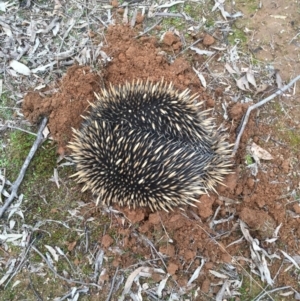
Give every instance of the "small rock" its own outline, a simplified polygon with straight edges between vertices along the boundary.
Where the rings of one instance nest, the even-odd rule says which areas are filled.
[[[167,32],[166,32],[163,38],[163,43],[169,46],[170,46],[174,43],[178,41],[177,40],[174,34],[170,31],[169,31]]]
[[[226,176],[223,182],[223,185],[218,185],[218,190],[219,192],[223,192],[227,191],[234,192],[237,186],[238,176],[238,171],[236,170],[235,172]],[[242,192],[243,187],[239,187],[241,190]],[[238,194],[237,191],[236,194]]]
[[[60,156],[64,156],[65,152],[65,148],[61,146],[60,146],[57,151],[57,152]]]
[[[222,97],[223,95],[223,88],[221,87],[217,87],[215,90],[215,96],[218,97]]]
[[[209,292],[210,286],[211,281],[207,279],[205,279],[202,284],[201,287],[201,292],[205,293],[206,294]]]
[[[126,57],[124,53],[120,53],[118,57],[119,61],[121,62],[125,62],[126,61]]]
[[[116,8],[117,6],[118,8],[119,4],[117,0],[112,0],[111,3],[112,6]]]
[[[175,247],[173,245],[169,244],[167,245],[162,246],[159,248],[159,252],[168,256],[173,257],[175,254]]]
[[[213,44],[214,44],[215,40],[212,36],[207,34],[207,36],[206,34],[203,40],[203,44],[206,46],[209,46]]]
[[[173,46],[172,46],[174,50],[178,50],[181,49],[182,45],[182,43],[180,42],[176,42],[178,43],[173,44]]]
[[[184,256],[185,260],[191,260],[195,258],[197,254],[196,253],[195,251],[189,250],[185,250],[184,252]]]
[[[236,120],[240,120],[246,111],[249,106],[249,104],[245,103],[247,104],[235,103],[229,110],[229,115],[231,119]]]
[[[247,208],[245,208],[241,211],[240,215],[240,219],[246,223],[252,231],[257,231],[259,235],[260,235],[262,239],[270,238],[274,232],[276,228],[276,223],[272,217],[265,212],[260,210],[256,210]]]
[[[133,224],[136,223],[143,221],[145,218],[145,213],[143,208],[139,208],[135,210],[127,208],[123,208],[123,211],[127,217]]]
[[[247,186],[251,189],[253,189],[254,188],[255,182],[253,178],[249,178],[247,181]]]
[[[159,214],[157,213],[152,213],[154,214],[150,214],[149,217],[149,223],[154,224],[160,224],[161,220]]]
[[[215,100],[213,98],[209,98],[206,100],[206,104],[208,108],[211,108],[215,106]]]
[[[293,208],[295,212],[295,213],[300,214],[300,204],[295,204],[294,203]]]
[[[281,165],[281,167],[284,173],[288,173],[289,171],[289,160],[284,160]]]
[[[207,264],[206,262],[204,266],[206,270],[208,270],[213,269],[214,265],[213,262],[207,262]]]
[[[141,24],[144,20],[144,15],[143,15],[140,13],[138,13],[136,17],[136,22],[137,24]]]
[[[107,234],[103,236],[101,242],[103,247],[107,248],[112,245],[114,241],[111,237],[111,236]]]
[[[196,205],[198,209],[198,213],[200,217],[205,219],[213,215],[212,205],[213,205],[215,198],[211,197],[210,197],[207,195],[202,195],[199,203],[196,203]]]
[[[178,265],[174,264],[175,263],[170,263],[168,266],[167,270],[170,275],[174,275],[178,269],[179,268]]]
[[[224,253],[223,255],[222,253],[221,260],[222,262],[227,263],[231,263],[232,262],[232,258],[230,254]]]
[[[256,198],[255,201],[255,202],[258,206],[259,208],[263,208],[266,204],[264,200],[265,199],[260,198]]]
[[[174,62],[170,66],[170,71],[175,74],[177,75],[184,72],[184,71],[188,70],[190,66],[189,65],[186,61],[181,58],[176,58]]]
[[[134,57],[136,54],[136,48],[131,46],[126,50],[126,56],[129,57]]]

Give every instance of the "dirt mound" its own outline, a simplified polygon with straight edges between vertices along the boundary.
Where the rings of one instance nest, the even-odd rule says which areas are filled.
[[[144,210],[131,211],[125,208],[121,209],[138,231],[145,237],[145,241],[141,242],[132,229],[125,226],[118,218],[114,219],[111,225],[120,236],[119,242],[123,248],[133,251],[117,256],[113,264],[125,267],[136,263],[136,253],[147,259],[152,258],[153,249],[144,242],[150,239],[154,244],[156,249],[166,256],[165,261],[169,272],[180,285],[186,285],[191,272],[200,265],[200,257],[207,259],[203,271],[197,280],[204,294],[209,292],[209,282],[218,282],[218,279],[208,272],[220,263],[231,262],[233,256],[251,257],[247,243],[235,244],[227,248],[229,244],[241,238],[241,234],[238,230],[238,217],[250,226],[252,235],[261,239],[271,236],[276,226],[282,223],[280,231],[280,243],[288,248],[289,253],[294,254],[299,250],[289,229],[298,229],[297,219],[286,219],[285,214],[286,199],[280,197],[284,183],[283,175],[288,172],[286,159],[287,154],[284,149],[273,151],[272,155],[276,158],[271,164],[263,167],[269,172],[259,172],[257,177],[253,177],[248,169],[239,169],[240,165],[244,166],[245,144],[251,136],[256,142],[259,135],[269,134],[270,130],[265,124],[256,124],[251,120],[243,137],[240,150],[236,157],[236,172],[226,178],[227,187],[221,186],[217,188],[219,195],[202,196],[196,208],[188,207],[185,212],[176,209],[172,213],[159,212],[154,214]],[[91,71],[88,67],[71,67],[59,85],[58,92],[49,97],[37,92],[28,93],[23,104],[23,111],[26,118],[36,123],[42,114],[49,116],[49,126],[51,134],[63,150],[71,137],[71,127],[78,128],[83,120],[80,116],[88,109],[89,103],[94,101],[94,92],[100,92],[101,86],[117,85],[137,79],[156,81],[163,80],[173,82],[176,88],[183,90],[188,88],[194,93],[198,93],[200,99],[206,101],[206,105],[214,107],[216,118],[222,120],[222,106],[204,92],[196,75],[193,71],[190,63],[178,56],[173,63],[168,61],[168,52],[179,53],[181,47],[180,40],[171,33],[166,34],[162,42],[152,37],[134,38],[138,34],[127,26],[114,26],[107,29],[105,51],[112,59],[100,76]],[[230,132],[230,142],[235,141],[235,131],[242,116],[246,109],[246,105],[231,104],[229,110],[230,119],[226,125]],[[235,217],[225,223],[211,225],[211,218],[218,207],[219,212],[216,218],[221,219],[231,215]],[[114,240],[106,235],[102,247],[108,247]],[[286,286],[290,282],[281,275],[277,278]],[[278,268],[276,264],[271,267],[271,272],[274,276]],[[92,214],[96,216],[99,212],[85,213],[86,219]],[[241,259],[238,263],[245,265],[245,261]],[[268,246],[270,251],[277,246]],[[222,90],[217,93],[222,96]]]
[[[97,75],[92,73],[89,67],[84,67],[74,66],[68,69],[67,73],[63,78],[59,85],[58,92],[48,97],[43,97],[43,94],[38,92],[31,92],[26,95],[23,104],[23,114],[30,122],[35,123],[39,120],[41,116],[45,116],[49,117],[48,126],[53,139],[58,143],[58,146],[64,148],[71,138],[72,134],[72,128],[79,128],[82,121],[83,120],[81,116],[89,108],[89,102],[93,102],[95,97],[93,92],[99,92],[101,87],[100,84],[102,79]]]
[[[167,59],[167,51],[178,51],[179,38],[170,33],[167,42],[160,43],[154,38],[143,37],[139,39],[135,39],[136,32],[128,27],[124,26],[113,26],[108,28],[106,38],[107,44],[104,50],[112,59],[112,60],[105,69],[101,71],[101,76],[91,71],[89,67],[84,67],[74,66],[68,69],[67,73],[59,84],[58,92],[46,98],[42,93],[36,92],[31,92],[26,95],[23,104],[23,112],[25,117],[33,123],[37,122],[41,115],[49,116],[49,121],[48,126],[52,136],[62,150],[70,140],[72,135],[71,127],[78,128],[82,121],[81,115],[88,109],[89,103],[95,100],[94,92],[99,93],[102,87],[116,86],[127,81],[138,80],[149,80],[155,82],[162,80],[169,82],[173,82],[176,88],[182,90],[189,88],[192,93],[198,93],[201,100],[206,100],[211,102],[211,98],[204,92],[196,75],[189,63],[182,58],[178,58],[170,64]],[[172,42],[169,41],[171,34],[173,38]]]

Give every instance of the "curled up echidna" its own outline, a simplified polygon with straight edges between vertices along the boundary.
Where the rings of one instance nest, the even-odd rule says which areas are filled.
[[[122,206],[127,205],[134,208],[139,207],[148,207],[153,211],[161,209],[167,210],[196,201],[196,197],[210,190],[214,190],[214,186],[222,181],[223,177],[230,172],[231,145],[226,142],[224,136],[214,127],[212,118],[207,117],[209,111],[200,111],[201,103],[196,102],[197,95],[190,96],[188,90],[180,93],[173,88],[172,84],[144,82],[134,82],[120,87],[102,91],[102,95],[97,97],[97,101],[91,105],[90,115],[86,117],[80,130],[74,130],[74,138],[70,145],[72,152],[72,158],[76,165],[77,171],[74,175],[79,183],[84,183],[83,191],[90,189],[97,198],[97,203],[101,200],[108,205],[112,203],[117,203]]]

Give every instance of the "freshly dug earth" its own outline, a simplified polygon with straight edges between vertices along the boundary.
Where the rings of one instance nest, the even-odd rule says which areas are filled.
[[[241,238],[238,223],[239,217],[250,227],[252,235],[262,241],[262,245],[272,254],[279,248],[291,255],[299,254],[297,239],[300,235],[299,218],[292,218],[292,214],[299,214],[300,210],[288,196],[284,197],[287,186],[293,187],[297,186],[296,179],[287,183],[287,176],[291,171],[291,154],[287,148],[270,140],[263,141],[269,135],[276,137],[275,130],[259,121],[250,120],[244,133],[240,149],[235,158],[235,166],[232,174],[225,179],[226,186],[217,187],[219,195],[213,193],[208,196],[202,196],[195,208],[187,206],[185,213],[177,209],[169,213],[163,212],[151,213],[146,210],[131,211],[126,208],[117,208],[127,216],[129,222],[124,224],[118,217],[113,218],[110,226],[119,236],[118,244],[123,248],[130,251],[121,255],[115,254],[109,247],[116,242],[109,235],[99,238],[106,253],[115,257],[113,265],[124,268],[136,263],[136,254],[147,259],[152,258],[151,248],[136,235],[136,231],[152,241],[158,251],[167,256],[165,260],[168,271],[179,285],[185,285],[193,272],[200,264],[200,256],[206,259],[205,266],[196,282],[204,294],[213,295],[214,291],[209,291],[209,284],[219,280],[208,272],[223,263],[231,263],[234,256],[251,258],[248,245],[244,242],[227,247],[231,243]],[[25,117],[35,124],[43,114],[49,116],[49,128],[52,136],[58,145],[60,153],[68,153],[66,145],[71,138],[71,127],[79,128],[82,119],[81,115],[87,114],[89,103],[95,101],[94,92],[101,93],[101,88],[134,80],[144,80],[173,82],[175,87],[181,90],[188,88],[194,93],[199,93],[199,100],[204,101],[204,108],[213,108],[217,124],[222,122],[229,132],[229,141],[234,142],[236,129],[247,107],[246,105],[231,103],[223,94],[219,87],[215,87],[218,92],[218,100],[214,99],[203,91],[199,81],[189,62],[179,55],[172,64],[168,62],[168,53],[178,53],[181,49],[180,40],[171,33],[167,34],[162,42],[158,42],[154,37],[143,37],[135,39],[137,33],[128,27],[116,26],[107,29],[105,52],[113,59],[106,67],[102,67],[101,76],[86,67],[72,66],[59,85],[58,92],[49,97],[37,92],[28,93],[23,104],[23,110]],[[275,159],[267,163],[262,163],[256,177],[252,176],[250,170],[245,167],[246,145],[250,138],[270,152]],[[295,277],[282,269],[276,280],[277,286],[290,285],[297,288]],[[221,207],[216,219],[221,219],[233,214],[234,218],[227,222],[210,227],[211,218],[218,207]],[[226,122],[223,121],[221,103],[225,100],[230,103],[229,114],[230,119]],[[276,244],[267,244],[264,240],[271,237],[278,224],[282,224]],[[270,268],[272,277],[277,273],[282,261],[276,259]],[[84,212],[86,218],[95,217],[100,213],[96,210]],[[236,259],[240,266],[248,270],[246,263],[243,259]],[[114,275],[114,267],[110,268],[109,274]],[[200,60],[189,54],[192,61]],[[299,160],[293,167],[299,169]]]
[[[44,97],[38,92],[31,92],[26,95],[23,105],[23,112],[26,118],[34,123],[43,115],[49,116],[49,128],[52,136],[59,146],[64,148],[72,136],[71,127],[78,128],[82,121],[81,115],[88,109],[89,103],[95,101],[94,92],[99,93],[102,87],[108,88],[110,84],[114,86],[133,80],[149,80],[155,82],[163,80],[166,82],[173,82],[175,87],[182,90],[189,88],[192,93],[198,93],[201,100],[207,100],[211,103],[210,97],[202,91],[199,80],[188,62],[181,58],[177,58],[171,65],[167,61],[167,53],[163,50],[175,51],[173,47],[179,43],[179,39],[172,34],[173,39],[164,43],[160,46],[155,38],[150,38],[144,37],[138,40],[134,40],[135,32],[126,27],[118,26],[109,28],[107,33],[106,38],[108,44],[104,50],[114,60],[102,72],[101,76],[94,73],[87,67],[74,66],[70,68],[60,84],[58,92],[50,97]]]

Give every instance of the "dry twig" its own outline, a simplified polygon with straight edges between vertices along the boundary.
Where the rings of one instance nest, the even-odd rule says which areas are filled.
[[[111,287],[108,295],[106,299],[106,301],[110,301],[111,299],[111,298],[113,291],[116,278],[117,275],[119,270],[119,267],[117,267],[115,274],[112,280]]]
[[[259,295],[259,296],[254,299],[255,301],[259,301],[260,300],[266,295],[270,296],[271,293],[281,290],[283,290],[291,288],[290,286],[284,286],[286,287],[281,287],[273,289],[269,291],[265,291],[264,293]]]
[[[249,107],[243,119],[241,128],[238,135],[236,139],[235,145],[233,151],[233,155],[235,155],[239,146],[240,140],[243,133],[247,124],[250,114],[254,109],[256,109],[261,106],[273,99],[277,96],[281,95],[283,93],[290,88],[294,83],[300,79],[300,75],[297,76],[297,77],[293,79],[290,83],[280,89],[279,89],[274,93],[268,97],[253,105]]]
[[[42,121],[35,141],[31,148],[31,149],[22,167],[18,177],[16,181],[14,182],[12,186],[12,190],[4,205],[0,208],[0,218],[2,217],[4,213],[13,201],[17,194],[18,189],[25,175],[25,173],[34,155],[41,143],[43,139],[43,131],[47,123],[48,119],[46,116]]]

